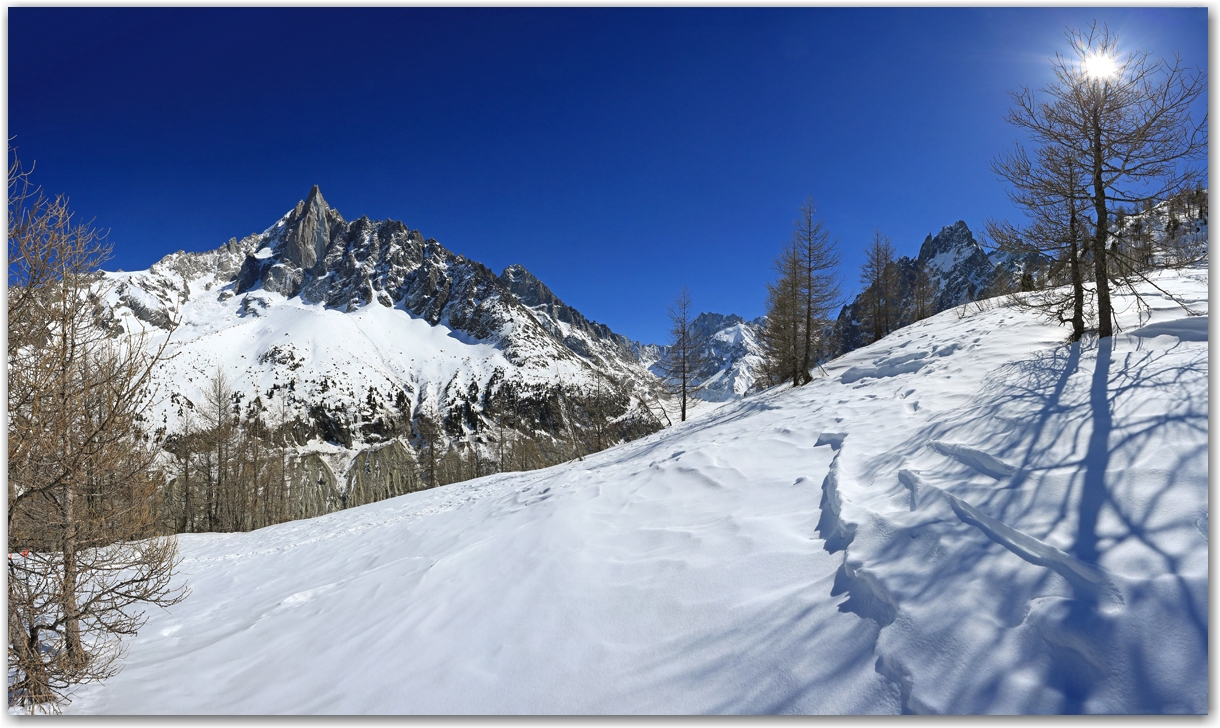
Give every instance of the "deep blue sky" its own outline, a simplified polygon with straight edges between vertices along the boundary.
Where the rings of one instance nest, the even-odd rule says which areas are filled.
[[[698,309],[762,315],[771,261],[788,237],[799,204],[811,194],[843,252],[845,291],[856,290],[861,251],[877,227],[892,238],[900,254],[915,254],[926,235],[962,218],[977,232],[984,219],[1014,214],[987,162],[1019,138],[1003,120],[1011,89],[1049,80],[1048,56],[1067,50],[1062,30],[1097,19],[1119,33],[1124,45],[1207,66],[1207,8],[1086,8],[474,9],[9,8],[9,136],[46,190],[67,193],[79,214],[110,230],[116,253],[108,268],[139,269],[178,249],[203,250],[267,227],[318,183],[326,199],[346,217],[394,218],[495,269],[521,262],[585,315],[644,342],[665,339],[665,306],[685,283]]]

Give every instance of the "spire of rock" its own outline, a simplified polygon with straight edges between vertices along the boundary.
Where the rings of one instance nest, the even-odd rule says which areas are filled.
[[[306,199],[298,205],[288,223],[288,230],[285,237],[287,244],[283,256],[304,271],[312,271],[324,257],[329,241],[329,224],[327,218],[330,209],[323,197],[318,186],[314,185]]]

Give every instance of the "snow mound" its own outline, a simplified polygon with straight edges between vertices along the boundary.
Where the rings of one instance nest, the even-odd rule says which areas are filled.
[[[1145,338],[1151,338],[1159,336],[1171,336],[1183,341],[1208,342],[1208,316],[1198,316],[1166,321],[1142,327],[1130,332],[1130,335]]]
[[[923,360],[928,356],[928,352],[921,351],[878,359],[869,365],[853,366],[841,375],[840,380],[845,384],[850,384],[866,378],[884,378],[917,372],[929,362]]]

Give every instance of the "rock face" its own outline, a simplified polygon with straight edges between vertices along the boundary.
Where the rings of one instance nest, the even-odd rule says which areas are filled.
[[[410,448],[399,439],[395,439],[388,443],[368,448],[357,455],[350,466],[347,478],[347,487],[343,500],[344,507],[354,507],[419,490],[425,487],[420,477],[415,457]]]
[[[342,507],[342,498],[334,472],[324,458],[316,452],[310,452],[289,461],[288,479],[296,490],[292,494],[293,514],[296,519],[315,517],[336,511]]]
[[[588,320],[577,310],[566,305],[541,281],[521,265],[511,265],[502,272],[499,279],[505,286],[523,305],[540,314],[539,322],[548,327],[549,332],[580,356],[591,357],[603,363],[608,355],[623,360],[638,360],[632,341],[610,330],[607,326]]]
[[[332,212],[322,196],[319,187],[315,185],[305,200],[296,207],[287,225],[288,232],[285,236],[283,255],[287,262],[294,264],[303,271],[316,275],[325,271],[318,269],[318,263],[323,260],[330,242],[332,224],[337,227],[344,222],[337,212]]]
[[[993,280],[995,266],[976,240],[964,221],[959,220],[954,225],[943,228],[934,238],[930,233],[922,245],[917,259],[918,265],[926,271],[937,291],[934,308],[938,312],[976,299],[989,288]]]

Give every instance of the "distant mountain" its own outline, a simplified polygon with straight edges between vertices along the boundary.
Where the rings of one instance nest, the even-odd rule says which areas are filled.
[[[761,317],[748,321],[734,314],[709,313],[700,313],[692,323],[693,338],[701,343],[699,348],[704,360],[704,366],[696,371],[693,383],[693,393],[696,398],[711,402],[721,402],[741,397],[762,387],[764,383],[762,376],[763,353],[760,341],[761,330],[766,318]],[[650,345],[641,349],[640,356],[652,373],[658,377],[664,376],[660,363],[669,354],[670,346]]]
[[[1014,260],[1005,261],[1008,266],[997,273],[997,264],[981,247],[964,221],[959,220],[953,225],[944,227],[934,236],[930,233],[921,246],[918,256],[914,259],[904,255],[896,261],[898,302],[894,328],[911,324],[915,319],[915,301],[918,273],[922,269],[926,275],[930,308],[928,315],[940,312],[987,295],[1000,274],[1020,276],[1023,262]],[[866,305],[871,290],[867,289],[842,308],[834,326],[835,340],[840,343],[836,356],[872,342],[872,332],[868,322]]]

